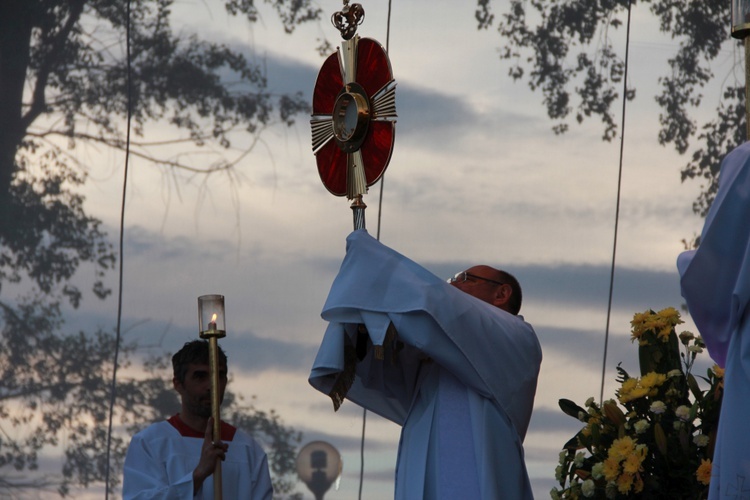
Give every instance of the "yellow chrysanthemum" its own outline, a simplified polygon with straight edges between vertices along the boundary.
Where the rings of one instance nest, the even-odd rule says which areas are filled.
[[[640,471],[643,458],[638,453],[634,453],[628,456],[627,456],[623,464],[623,472],[634,474]]]
[[[650,390],[647,388],[641,387],[637,387],[626,394],[620,394],[619,400],[622,404],[641,398],[645,396],[650,395]]]
[[[707,459],[702,459],[700,465],[696,471],[696,476],[698,481],[704,485],[708,485],[711,479],[712,465],[711,460]]]
[[[666,380],[666,375],[662,373],[650,372],[641,378],[640,385],[644,387],[649,389],[661,386]]]
[[[619,390],[616,391],[616,395],[617,395],[620,402],[623,403],[623,399],[630,400],[629,394],[638,386],[638,379],[634,378],[627,378],[622,384]]]
[[[635,451],[635,441],[629,436],[625,436],[614,440],[608,451],[608,457],[619,462],[623,460]]]
[[[680,313],[673,307],[668,307],[663,309],[657,313],[658,316],[675,325],[685,322],[680,319]]]
[[[620,475],[620,470],[619,461],[611,458],[606,458],[603,463],[603,472],[604,476],[607,481],[613,481]]]
[[[662,342],[666,342],[668,341],[673,329],[671,325],[666,325],[661,327],[658,333],[658,337]]]
[[[677,310],[671,307],[668,307],[656,313],[650,310],[640,313],[635,314],[631,323],[631,332],[633,341],[638,339],[641,346],[648,343],[641,338],[645,332],[651,332],[664,342],[668,340],[671,333],[676,325],[683,323]]]
[[[644,487],[644,482],[641,477],[640,474],[637,474],[635,479],[634,488],[633,488],[635,493],[638,494],[642,492]]]
[[[635,313],[632,320],[631,321],[631,325],[634,326],[643,324],[651,315],[650,311],[645,311],[647,312]]]
[[[635,388],[638,384],[638,379],[636,378],[629,378],[624,381],[623,382],[621,386],[621,392],[625,392],[625,393],[629,392]]]
[[[624,473],[618,477],[616,481],[617,486],[618,490],[621,494],[627,494],[630,490],[633,484],[634,477],[632,474]]]

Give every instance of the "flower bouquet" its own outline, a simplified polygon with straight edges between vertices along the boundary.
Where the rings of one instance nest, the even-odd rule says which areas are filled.
[[[582,421],[586,425],[565,444],[556,469],[556,478],[561,487],[552,489],[550,497],[566,499],[591,498],[599,499],[652,498],[701,499],[707,496],[711,472],[711,462],[723,390],[723,369],[715,365],[700,378],[708,388],[703,390],[691,372],[696,358],[706,348],[701,338],[685,331],[677,335],[675,327],[683,322],[675,308],[667,308],[657,312],[649,310],[635,315],[631,323],[632,341],[637,342],[639,353],[640,377],[633,377],[618,364],[616,399],[610,399],[598,404],[590,397],[582,408],[570,400],[561,399],[559,405],[565,413]]]

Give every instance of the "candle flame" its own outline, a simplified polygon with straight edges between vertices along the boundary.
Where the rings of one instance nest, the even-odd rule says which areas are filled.
[[[213,313],[211,320],[211,322],[215,322],[217,318],[217,314],[215,313]]]

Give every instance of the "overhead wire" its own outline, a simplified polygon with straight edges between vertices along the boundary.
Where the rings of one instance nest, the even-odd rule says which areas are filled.
[[[364,454],[366,427],[367,409],[363,407],[362,422],[362,429],[360,449],[360,479],[358,499],[361,500],[363,487],[364,475],[364,467],[365,459]],[[380,185],[377,217],[376,234],[376,240],[380,242],[382,215],[383,197],[385,174],[382,174],[380,181]],[[392,5],[392,0],[388,0],[386,35],[386,53],[390,54],[389,49]]]
[[[105,472],[105,499],[109,499],[110,487],[110,475],[111,471],[110,462],[114,410],[116,398],[116,384],[121,338],[121,330],[124,262],[124,228],[127,182],[129,165],[132,110],[131,51],[131,0],[127,0],[126,5],[126,98],[127,108],[125,154],[121,207],[120,212],[118,290],[115,348],[113,360],[113,369],[110,393]]]
[[[623,83],[623,92],[621,126],[618,176],[616,198],[616,203],[613,244],[610,274],[606,326],[601,378],[600,393],[600,405],[603,401],[608,345],[612,309],[617,242],[621,199],[621,192],[624,150],[627,96],[627,87],[629,60],[630,32],[631,26],[631,12],[632,0],[628,0],[627,9],[627,19],[625,53]]]

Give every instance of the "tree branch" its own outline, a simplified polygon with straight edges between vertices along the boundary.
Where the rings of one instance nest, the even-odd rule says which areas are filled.
[[[81,16],[86,0],[72,0],[68,2],[70,7],[70,12],[65,24],[54,36],[42,42],[44,44],[53,48],[46,55],[38,71],[30,107],[26,114],[23,116],[21,121],[24,131],[37,118],[45,111],[46,107],[45,94],[51,71],[58,58],[64,49],[67,41],[74,27],[78,22]],[[47,36],[46,32],[43,36]]]

